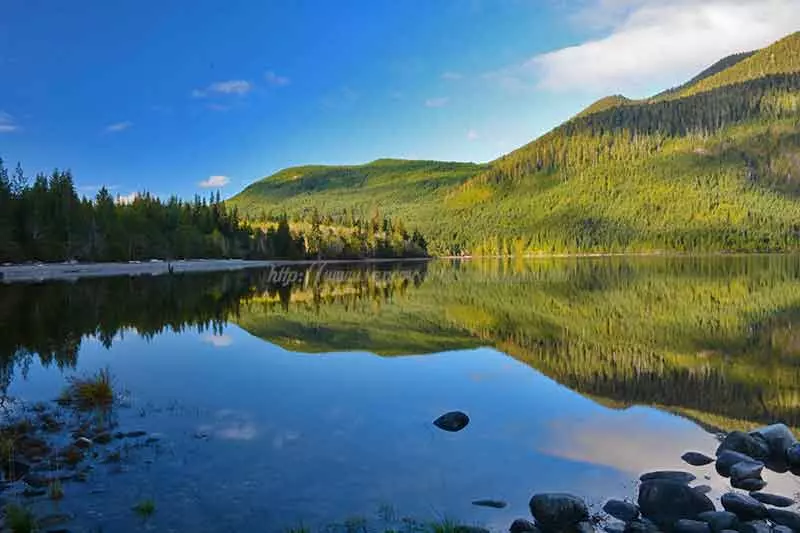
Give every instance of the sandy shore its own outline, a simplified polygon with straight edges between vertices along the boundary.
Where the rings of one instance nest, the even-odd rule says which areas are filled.
[[[238,270],[252,268],[268,268],[273,266],[310,265],[319,262],[310,260],[302,261],[276,260],[270,261],[201,259],[197,260],[170,261],[123,263],[77,263],[73,264],[57,263],[46,263],[0,266],[0,282],[6,283],[21,282],[32,282],[52,280],[74,280],[92,277],[155,275],[168,274],[170,265],[175,273],[204,272]],[[374,260],[323,260],[327,264],[381,263],[386,262],[419,261],[421,259],[376,259]]]

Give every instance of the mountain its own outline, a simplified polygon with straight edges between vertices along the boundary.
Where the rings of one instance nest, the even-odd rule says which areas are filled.
[[[602,99],[557,128],[530,143],[486,165],[424,161],[380,160],[366,165],[338,167],[299,167],[279,172],[252,185],[229,201],[248,216],[287,213],[300,217],[314,207],[335,217],[345,208],[366,216],[373,210],[402,219],[408,227],[420,229],[429,240],[429,250],[438,254],[471,254],[651,251],[783,251],[800,249],[800,32],[795,33],[764,49],[725,58],[680,87],[644,100],[631,100],[619,95]]]

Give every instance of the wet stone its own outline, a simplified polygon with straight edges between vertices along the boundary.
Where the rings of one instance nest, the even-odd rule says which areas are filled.
[[[637,518],[640,514],[638,505],[625,501],[612,499],[612,500],[607,501],[603,507],[603,511],[609,515],[624,522],[628,522]]]
[[[752,492],[758,491],[766,487],[767,483],[762,479],[747,478],[749,479],[735,480],[732,479],[731,483],[732,487],[747,491]]]
[[[751,457],[742,453],[730,450],[725,450],[718,453],[717,459],[715,465],[716,470],[722,477],[729,477],[731,468],[736,464],[743,461],[754,461]]]
[[[533,523],[525,519],[515,519],[509,528],[509,533],[540,533],[539,528]]]
[[[702,453],[690,451],[685,453],[680,458],[687,463],[693,466],[702,466],[707,465],[714,462],[714,458],[708,456]]]
[[[800,514],[782,509],[769,508],[768,511],[768,518],[775,524],[786,526],[796,531],[800,531]]]
[[[744,521],[753,520],[758,520],[767,517],[767,509],[764,504],[750,496],[745,494],[731,492],[723,495],[721,499],[722,506],[726,510],[736,514],[739,519]]]
[[[657,524],[664,526],[670,526],[681,519],[695,519],[700,513],[715,510],[713,503],[708,497],[697,492],[689,486],[678,482],[658,479],[644,482],[640,485],[638,502],[641,513]]]
[[[646,473],[640,476],[640,481],[643,482],[658,480],[669,481],[688,484],[695,480],[696,476],[688,472],[678,471],[655,471]]]
[[[573,495],[560,493],[546,493],[534,495],[529,502],[531,514],[545,531],[556,531],[573,528],[576,524],[589,519],[588,507],[581,499]]]
[[[709,525],[705,522],[695,520],[681,519],[675,523],[672,529],[674,533],[712,533]]]
[[[485,507],[498,509],[502,509],[507,507],[507,503],[503,501],[498,500],[486,499],[482,499],[480,500],[476,500],[472,502],[472,505],[481,507]]]
[[[748,456],[753,459],[762,460],[767,459],[770,455],[770,448],[766,440],[761,436],[757,434],[754,435],[739,431],[733,431],[726,436],[717,449],[717,457],[724,451],[735,451]]]
[[[797,503],[793,499],[784,496],[760,492],[754,492],[749,495],[759,501],[765,504],[777,507],[789,507]]]
[[[739,521],[737,517],[734,513],[727,511],[711,511],[699,514],[698,519],[708,524],[712,531],[720,531],[726,529],[735,529],[738,525]]]

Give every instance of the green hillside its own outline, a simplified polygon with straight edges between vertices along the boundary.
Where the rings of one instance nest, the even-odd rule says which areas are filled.
[[[438,254],[470,254],[653,251],[781,251],[800,250],[800,34],[796,33],[763,50],[724,59],[681,88],[650,100],[632,101],[620,96],[605,98],[551,132],[485,166],[417,161],[381,161],[353,167],[301,167],[284,170],[245,189],[229,201],[250,217],[286,212],[301,219],[313,206],[335,217],[347,209],[364,214],[376,209],[421,230],[429,240],[429,251]]]

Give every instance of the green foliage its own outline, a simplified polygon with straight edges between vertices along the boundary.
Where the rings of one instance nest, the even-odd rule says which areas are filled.
[[[5,522],[11,533],[31,533],[38,530],[37,529],[35,516],[31,510],[25,507],[15,504],[9,504],[5,506]]]
[[[102,369],[92,376],[81,378],[75,377],[70,379],[69,385],[63,392],[59,402],[77,407],[79,409],[107,409],[111,407],[114,401],[114,397],[113,380],[109,369]]]
[[[144,499],[136,504],[132,509],[139,516],[144,519],[150,518],[154,514],[156,510],[156,506],[154,500],[150,499]]]

